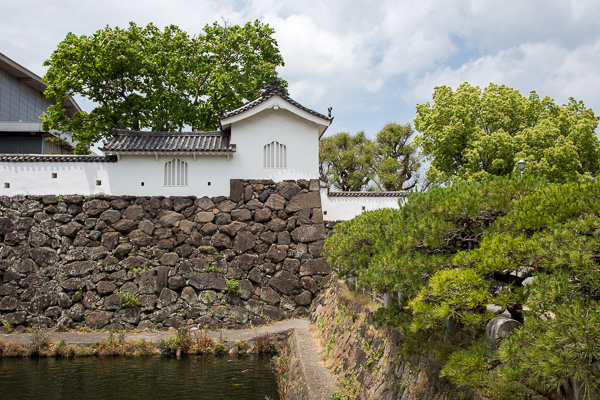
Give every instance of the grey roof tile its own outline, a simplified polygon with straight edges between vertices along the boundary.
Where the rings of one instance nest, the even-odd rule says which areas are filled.
[[[103,156],[81,155],[54,155],[32,154],[0,154],[0,162],[83,162],[92,163],[113,162],[117,162],[117,158],[113,156]]]
[[[108,153],[127,152],[203,152],[211,153],[216,152],[230,153],[228,152],[235,152],[236,148],[235,144],[230,144],[230,137],[229,133],[224,131],[206,132],[150,132],[119,130],[115,130],[113,136],[109,138],[101,150]]]
[[[403,197],[408,196],[409,192],[403,191],[389,191],[379,192],[355,191],[333,192],[329,191],[327,195],[330,197]]]

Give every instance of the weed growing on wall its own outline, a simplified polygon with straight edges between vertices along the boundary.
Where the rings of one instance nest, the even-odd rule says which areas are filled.
[[[125,308],[130,308],[139,307],[141,304],[138,298],[135,294],[128,292],[124,292],[120,291],[116,293],[122,298],[122,307]]]
[[[231,278],[227,278],[226,281],[226,292],[231,294],[240,295],[241,291],[239,287],[239,282],[237,279]]]

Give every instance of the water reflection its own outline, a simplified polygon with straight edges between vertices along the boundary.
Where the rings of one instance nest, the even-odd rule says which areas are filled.
[[[148,399],[209,399],[264,400],[266,396],[277,400],[276,378],[270,366],[268,357],[259,355],[240,358],[203,356],[187,357],[179,360],[171,358],[128,358],[124,357],[106,358],[83,357],[72,359],[49,358],[31,359],[0,359],[0,391],[2,399]]]

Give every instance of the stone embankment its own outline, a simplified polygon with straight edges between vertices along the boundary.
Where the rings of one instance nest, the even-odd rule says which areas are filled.
[[[323,222],[318,180],[277,182],[262,181],[232,181],[230,197],[128,197],[36,196],[0,198],[0,321],[22,332],[26,327],[71,328],[82,326],[107,329],[160,329],[194,324],[209,327],[239,327],[308,314],[307,308],[331,272],[321,253],[328,230]]]
[[[411,400],[429,399],[434,400],[468,398],[477,398],[474,393],[463,391],[439,376],[441,365],[434,360],[413,358],[407,359],[399,352],[402,342],[402,336],[398,329],[377,326],[372,320],[373,310],[350,299],[338,281],[332,280],[331,285],[316,298],[311,309],[311,320],[317,325],[321,343],[325,350],[326,361],[342,390],[353,399],[374,399],[383,400],[388,399]]]

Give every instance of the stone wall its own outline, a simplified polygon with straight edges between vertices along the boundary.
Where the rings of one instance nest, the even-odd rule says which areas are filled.
[[[441,365],[434,360],[413,358],[409,359],[403,357],[399,351],[402,341],[402,336],[398,328],[379,327],[371,319],[373,313],[371,309],[348,298],[338,281],[332,280],[331,284],[314,301],[311,310],[311,319],[317,326],[322,345],[326,354],[326,362],[337,379],[339,387],[353,399],[385,399],[412,400],[429,399],[434,400],[467,399],[479,399],[477,395],[468,389],[458,388],[439,376]]]
[[[318,181],[238,181],[231,181],[230,197],[127,197],[37,196],[0,198],[0,322],[7,322],[21,331],[28,326],[71,328],[82,326],[110,329],[160,329],[188,324],[198,324],[203,326],[238,327],[250,324],[257,325],[287,317],[306,315],[308,307],[331,271],[321,253],[327,229],[323,223]]]

